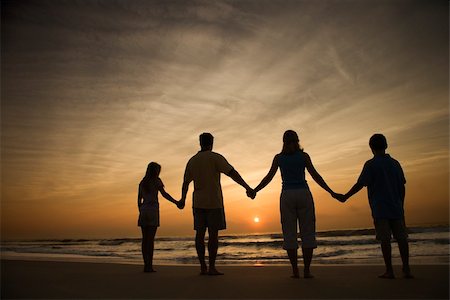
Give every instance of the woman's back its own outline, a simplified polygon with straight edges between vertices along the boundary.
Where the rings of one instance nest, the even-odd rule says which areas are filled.
[[[308,188],[308,186],[305,177],[305,169],[306,165],[304,152],[300,151],[296,151],[295,153],[289,154],[280,153],[278,156],[278,164],[280,168],[282,179],[282,186],[283,190],[291,189],[295,189]]]

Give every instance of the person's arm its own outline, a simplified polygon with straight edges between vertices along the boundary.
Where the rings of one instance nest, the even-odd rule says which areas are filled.
[[[178,203],[180,204],[176,205],[179,207],[177,208],[183,209],[185,205],[186,198],[189,187],[190,182],[185,180],[183,183],[182,188],[182,194],[181,199]]]
[[[274,158],[270,169],[267,175],[262,179],[260,183],[255,189],[255,193],[259,192],[261,190],[265,187],[271,182],[277,171],[279,166],[278,163],[278,153]]]
[[[406,193],[405,186],[403,183],[400,187],[401,191],[400,189],[402,204],[402,206],[404,206],[405,194]]]
[[[173,203],[177,205],[178,207],[178,201],[174,199],[171,195],[166,192],[164,188],[164,185],[160,185],[159,190],[159,191],[164,198]]]
[[[343,196],[338,199],[342,202],[344,202],[349,198],[358,192],[364,187],[369,185],[372,181],[372,173],[370,165],[370,161],[369,161],[365,163],[360,175],[357,181],[351,189]]]
[[[187,163],[183,179],[182,189],[181,194],[181,198],[177,205],[177,206],[179,209],[183,209],[185,206],[186,199],[189,186],[190,183],[193,179],[190,169],[190,162]]]
[[[138,194],[137,203],[139,209],[142,204],[142,196],[141,187],[139,184],[138,190]]]
[[[237,183],[245,188],[248,194],[252,194],[254,193],[253,189],[249,186],[237,171],[233,168],[233,169],[225,175],[229,176],[232,179]]]
[[[338,195],[332,190],[331,190],[324,180],[317,171],[314,167],[311,160],[310,156],[306,153],[304,153],[305,157],[306,167],[311,176],[318,185],[328,192],[335,198]]]
[[[186,199],[187,194],[189,187],[190,182],[184,181],[182,185],[182,194],[181,201],[185,201]]]
[[[402,207],[404,205],[405,195],[406,191],[405,190],[406,179],[402,168],[399,162],[397,162],[398,167],[400,172],[401,179],[400,190],[400,194],[402,203]]]
[[[362,183],[358,182],[344,195],[343,201],[344,199],[344,202],[349,198],[361,190],[364,186]]]

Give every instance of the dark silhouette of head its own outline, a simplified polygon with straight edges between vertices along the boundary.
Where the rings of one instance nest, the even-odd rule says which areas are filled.
[[[373,135],[372,136],[369,141],[369,145],[371,149],[374,154],[379,153],[384,153],[387,148],[388,147],[386,137],[383,135],[378,133]]]
[[[158,163],[154,162],[150,162],[148,165],[146,173],[144,178],[153,179],[158,177],[160,173],[161,169],[161,167]]]
[[[146,173],[141,182],[141,184],[144,189],[148,189],[151,182],[153,180],[159,177],[160,171],[161,171],[161,167],[158,163],[154,162],[150,162],[147,167]]]
[[[208,133],[202,133],[199,137],[200,142],[201,150],[212,150],[214,138],[212,134]]]
[[[291,154],[297,152],[303,151],[303,150],[300,146],[299,142],[299,138],[296,132],[292,130],[286,130],[283,136],[283,144],[282,153],[285,154]]]

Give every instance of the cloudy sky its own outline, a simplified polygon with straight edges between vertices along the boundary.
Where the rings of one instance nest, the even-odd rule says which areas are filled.
[[[406,219],[409,225],[448,223],[449,198],[448,1],[443,1],[138,1],[2,1],[1,56],[1,217],[2,238],[107,237],[138,236],[136,199],[138,185],[149,161],[156,161],[162,165],[161,177],[169,193],[179,199],[185,163],[198,149],[198,134],[210,131],[215,137],[215,150],[225,156],[251,186],[256,186],[268,170],[274,155],[281,150],[282,133],[287,129],[295,129],[319,172],[334,190],[344,193],[353,185],[365,161],[372,157],[367,141],[374,132],[384,133],[388,137],[389,153],[403,164],[407,179]],[[280,231],[278,202],[281,185],[278,176],[253,202],[246,198],[245,191],[225,176],[223,180],[228,226],[227,233]],[[362,191],[344,204],[338,203],[308,178],[315,199],[318,230],[372,226],[366,192]],[[158,235],[192,235],[192,214],[188,206],[183,212],[161,198],[161,226]],[[251,222],[256,215],[262,220],[257,224]]]

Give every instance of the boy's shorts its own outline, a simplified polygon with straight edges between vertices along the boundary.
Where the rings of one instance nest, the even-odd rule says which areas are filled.
[[[207,228],[214,230],[222,230],[226,229],[226,222],[224,208],[210,209],[197,208],[193,208],[194,224],[194,230],[203,230]]]
[[[405,224],[403,219],[374,219],[374,223],[376,232],[376,239],[380,241],[391,242],[391,234],[397,240],[407,240],[408,236]]]

